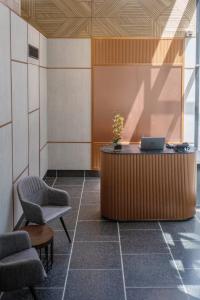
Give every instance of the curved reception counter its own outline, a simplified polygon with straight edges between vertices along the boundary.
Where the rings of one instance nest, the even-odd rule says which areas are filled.
[[[122,221],[151,220],[182,220],[190,218],[195,214],[196,198],[196,151],[191,149],[189,152],[179,153],[166,149],[163,152],[141,151],[138,146],[129,145],[123,146],[122,150],[114,151],[112,146],[104,147],[101,150],[101,210],[102,216],[109,219]]]

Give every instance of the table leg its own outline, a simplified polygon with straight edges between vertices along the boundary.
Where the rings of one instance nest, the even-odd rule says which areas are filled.
[[[45,248],[45,252],[46,264],[47,271],[48,273],[49,265],[49,259],[48,248],[48,244]]]
[[[53,254],[54,243],[53,239],[52,239],[50,247],[51,255],[50,253],[51,257],[51,268],[53,264],[53,261],[54,257],[53,259],[54,252]]]

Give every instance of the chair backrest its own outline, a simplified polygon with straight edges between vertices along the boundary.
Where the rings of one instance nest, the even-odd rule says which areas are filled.
[[[19,197],[21,202],[26,201],[40,205],[42,205],[45,203],[47,191],[47,187],[43,180],[36,176],[28,176],[19,181],[19,182],[17,186],[17,189]]]

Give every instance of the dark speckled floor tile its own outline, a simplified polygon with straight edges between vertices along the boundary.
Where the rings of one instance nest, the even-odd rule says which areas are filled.
[[[4,293],[2,298],[0,298],[2,300],[34,300],[29,290],[27,289],[22,289],[24,290],[19,290],[11,292],[8,292]],[[40,300],[39,298],[38,300]]]
[[[185,221],[171,222],[160,222],[162,228],[166,238],[169,243],[178,240],[198,241],[200,242],[200,222],[195,218]]]
[[[52,186],[54,183],[55,182],[55,178],[53,177],[46,177],[44,180],[47,185]]]
[[[120,269],[121,267],[121,263],[119,243],[117,242],[75,242],[74,245],[70,268],[75,269]]]
[[[192,286],[200,286],[200,269],[182,269],[184,270],[180,270],[180,274],[183,280],[183,282],[186,287],[186,288]]]
[[[78,222],[77,227],[75,238],[76,241],[119,241],[118,236],[117,223],[104,221],[84,221],[82,222]]]
[[[81,186],[70,186],[62,184],[63,185],[57,185],[57,183],[54,187],[58,189],[60,189],[68,192],[71,197],[74,198],[74,197],[76,198],[80,198],[81,194],[82,188]]]
[[[119,226],[120,230],[127,230],[131,229],[136,230],[140,229],[155,230],[160,230],[159,223],[157,222],[119,222]]]
[[[169,253],[169,250],[166,244],[161,231],[153,230],[128,230],[126,231],[121,231],[120,233],[121,241],[122,253],[127,254],[131,254],[136,253],[140,254],[145,253]]]
[[[189,300],[197,300],[197,299],[199,300],[200,298],[200,285],[187,285],[186,288],[187,288],[187,292],[189,296]]]
[[[100,193],[97,191],[86,191],[84,190],[81,203],[83,205],[94,204],[96,205],[100,203]]]
[[[172,289],[166,288],[160,288],[162,289],[156,288],[148,288],[144,289],[140,288],[133,288],[127,289],[127,300],[173,300],[189,300],[189,298],[187,294],[184,291],[183,287],[178,287],[180,288],[170,288]]]
[[[76,186],[81,186],[81,188],[84,180],[84,178],[82,177],[57,177],[56,182],[55,184],[58,185]]]
[[[96,179],[98,180],[86,180],[84,186],[84,190],[87,191],[100,191],[100,180]]]
[[[74,208],[76,209],[72,209],[63,216],[63,219],[68,230],[74,230],[76,222],[78,212],[78,208]],[[47,223],[55,230],[63,230],[63,228],[62,226],[59,218],[57,218]]]
[[[54,263],[52,269],[48,272],[47,277],[45,280],[42,284],[38,285],[38,287],[51,287],[63,288],[64,286],[65,279],[69,260],[69,255],[54,255]]]
[[[79,220],[100,220],[102,219],[100,210],[100,206],[99,204],[97,205],[82,205],[80,209],[79,218]]]
[[[200,242],[184,241],[177,241],[172,244],[171,242],[170,247],[170,248],[177,265],[180,270],[187,268],[200,268]]]
[[[170,255],[166,254],[149,254],[147,255],[123,255],[124,269],[125,279],[127,287],[176,287],[182,283],[180,279],[177,271],[173,263]]]
[[[124,292],[123,287],[122,276],[121,271],[115,270],[70,270],[67,285],[65,296],[64,300],[124,300]]]
[[[38,296],[38,300],[60,300],[62,299],[63,289],[63,288],[61,289],[36,289],[36,292]]]
[[[55,231],[54,234],[54,253],[57,254],[69,254],[71,249],[71,243],[69,243],[69,242],[66,235],[65,231],[61,230],[63,231]],[[72,230],[68,231],[72,241],[73,237],[74,231],[70,231]]]

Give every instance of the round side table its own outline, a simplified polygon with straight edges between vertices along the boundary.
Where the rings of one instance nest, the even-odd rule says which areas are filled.
[[[45,251],[45,257],[44,266],[47,272],[49,271],[49,264],[52,268],[53,262],[53,243],[54,233],[52,229],[46,224],[42,225],[28,225],[21,228],[20,229],[20,230],[25,231],[29,234],[31,240],[32,246],[38,250],[39,252],[40,258],[42,261],[42,249],[46,250]],[[50,255],[49,252],[49,245],[50,247]]]

